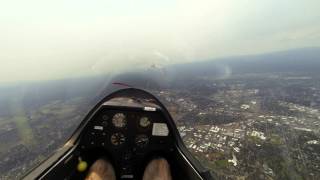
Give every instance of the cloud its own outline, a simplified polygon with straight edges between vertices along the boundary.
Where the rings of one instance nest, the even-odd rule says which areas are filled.
[[[11,81],[39,80],[81,76],[103,73],[111,73],[132,70],[132,68],[147,68],[153,65],[163,65],[173,63],[180,63],[240,54],[248,54],[308,46],[319,46],[319,14],[320,1],[316,0],[301,1],[297,0],[263,0],[259,1],[249,0],[228,0],[224,1],[216,0],[182,0],[172,1],[168,0],[158,1],[143,0],[133,1],[126,0],[120,1],[88,1],[82,0],[58,1],[39,0],[21,1],[14,0],[3,2],[0,8],[0,20],[1,24],[0,33],[0,82]]]

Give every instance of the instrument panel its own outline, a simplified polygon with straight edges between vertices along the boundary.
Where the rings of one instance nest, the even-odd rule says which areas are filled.
[[[115,166],[120,168],[119,177],[137,177],[138,170],[137,167],[143,167],[143,165],[145,158],[153,154],[155,150],[164,152],[173,149],[173,138],[164,119],[165,119],[160,111],[148,111],[133,109],[113,109],[109,107],[103,107],[96,113],[88,123],[80,140],[80,148],[83,150],[90,151],[90,149],[101,148],[108,154],[108,157],[122,157],[120,158],[114,159]]]
[[[101,117],[95,117],[92,121],[88,126],[86,136],[90,137],[92,138],[85,138],[90,141],[89,145],[97,144],[97,136],[101,135],[103,137],[110,137],[102,140],[104,144],[110,144],[116,147],[117,146],[127,143],[133,143],[131,142],[127,142],[131,139],[126,137],[130,135],[131,138],[134,134],[133,142],[136,147],[146,147],[149,141],[152,136],[159,137],[165,137],[168,135],[162,135],[152,134],[152,129],[158,127],[153,127],[154,123],[158,124],[162,124],[166,126],[166,123],[162,122],[156,114],[131,112],[125,112],[119,111],[107,110],[102,113]],[[162,131],[169,131],[166,127]],[[87,142],[83,144],[89,144]],[[144,142],[143,145],[140,143]],[[103,145],[102,143],[99,145]]]

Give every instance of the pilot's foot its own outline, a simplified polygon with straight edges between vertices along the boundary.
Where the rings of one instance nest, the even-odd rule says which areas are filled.
[[[113,167],[111,164],[111,163],[104,159],[98,159],[98,160],[94,162],[92,166],[90,168],[86,178],[84,179],[87,180],[116,180],[115,172]]]
[[[171,175],[170,168],[169,164],[166,159],[162,158],[156,158],[158,159],[153,159],[147,166],[144,172],[143,179],[144,180],[170,180],[172,179]]]

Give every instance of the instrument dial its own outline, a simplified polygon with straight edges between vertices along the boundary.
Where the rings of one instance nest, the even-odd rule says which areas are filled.
[[[147,146],[149,142],[149,139],[147,135],[141,134],[143,135],[138,135],[135,139],[135,143],[138,147],[142,148]]]
[[[139,125],[144,128],[148,127],[151,123],[151,122],[148,117],[142,117],[141,119],[140,117]]]
[[[111,143],[116,146],[123,144],[126,140],[126,137],[121,133],[114,133],[113,135],[112,133],[111,139]]]
[[[104,114],[102,117],[103,120],[106,121],[110,118],[109,117],[108,115]]]
[[[113,116],[112,121],[113,125],[118,128],[122,128],[126,126],[127,122],[126,121],[126,116],[122,113],[117,113]]]
[[[108,126],[108,122],[106,121],[102,121],[102,123],[101,123],[103,127],[107,127]]]
[[[107,127],[108,126],[108,122],[109,116],[105,114],[103,115],[102,116],[102,120],[101,124],[103,127]]]

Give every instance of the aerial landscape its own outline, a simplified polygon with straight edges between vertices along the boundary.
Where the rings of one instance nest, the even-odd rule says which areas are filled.
[[[146,89],[158,97],[165,105],[173,117],[186,146],[204,166],[211,170],[213,175],[218,179],[229,179],[233,180],[244,179],[308,179],[313,180],[320,179],[320,70],[320,48],[307,48],[260,55],[243,56],[198,63],[172,65],[161,69],[149,69],[144,72],[126,74],[114,77],[112,81],[124,82],[136,87]],[[13,85],[9,87],[0,87],[0,179],[19,179],[27,172],[44,160],[65,143],[87,113],[100,98],[107,94],[104,77],[93,77],[85,79],[69,80]]]
[[[173,89],[156,92],[168,106],[176,120],[182,137],[187,147],[197,156],[200,161],[210,169],[221,179],[318,179],[320,175],[319,167],[320,163],[320,139],[319,135],[320,117],[319,107],[320,95],[319,77],[314,78],[295,74],[267,74],[261,75],[251,74],[246,77],[234,77],[228,80],[215,80],[211,81],[205,80],[202,85],[198,84],[203,91],[207,90],[207,95],[203,96],[204,91],[199,94],[186,90]]]

